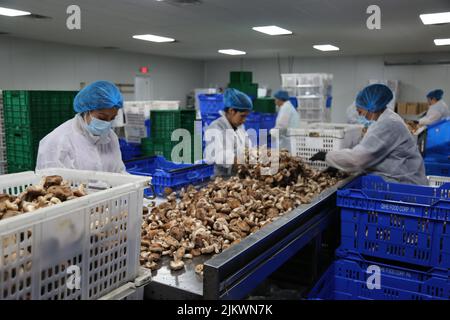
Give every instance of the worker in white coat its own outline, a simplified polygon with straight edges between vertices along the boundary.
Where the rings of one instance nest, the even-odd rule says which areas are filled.
[[[39,146],[36,169],[61,168],[119,173],[125,173],[125,167],[121,157],[121,153],[118,138],[111,128],[111,124],[117,114],[119,109],[123,107],[123,98],[118,88],[112,83],[105,81],[98,81],[87,86],[78,93],[74,101],[74,109],[77,114],[73,119],[67,121],[58,127],[41,140]]]
[[[442,99],[444,93],[442,89],[438,89],[430,92],[427,96],[428,103],[429,105],[429,109],[425,117],[419,120],[419,125],[424,126],[431,125],[450,116],[450,111],[449,107]]]
[[[276,120],[275,129],[279,129],[279,149],[286,149],[291,152],[290,140],[287,134],[287,129],[296,129],[300,128],[300,117],[298,113],[294,107],[289,100],[289,95],[287,91],[279,91],[274,94],[275,99],[275,103],[279,111]]]
[[[356,105],[359,115],[366,118],[370,123],[367,133],[358,145],[353,148],[327,152],[321,151],[312,157],[310,161],[326,161],[330,166],[349,173],[363,173],[379,175],[387,181],[409,184],[427,185],[423,158],[420,154],[416,142],[400,116],[386,106],[394,98],[391,91],[386,85],[375,84],[367,87],[358,94],[356,101]]]
[[[236,174],[235,166],[238,162],[239,157],[245,155],[245,149],[251,146],[250,140],[245,129],[244,124],[253,107],[252,100],[245,94],[235,89],[227,89],[224,94],[224,110],[220,112],[222,117],[212,122],[205,132],[205,139],[206,143],[205,156],[206,162],[210,164],[215,164],[215,176],[231,176]]]

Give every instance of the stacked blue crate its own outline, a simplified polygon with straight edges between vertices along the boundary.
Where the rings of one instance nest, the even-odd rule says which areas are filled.
[[[424,158],[427,175],[450,176],[450,117],[428,127],[425,149],[425,158]]]
[[[165,189],[169,188],[173,191],[178,191],[190,185],[197,185],[207,181],[214,175],[214,166],[205,164],[183,164],[171,162],[160,156],[150,157],[126,162],[125,164],[127,172],[134,175],[145,176],[151,176],[156,195],[161,196],[165,196]],[[145,195],[148,196],[152,196],[150,190],[146,188]]]
[[[142,155],[141,145],[136,143],[129,143],[127,142],[123,139],[119,139],[119,143],[123,161],[129,161],[129,160],[141,157]]]
[[[450,222],[450,182],[438,188],[385,182],[380,176],[363,176],[356,179],[338,191],[337,204],[341,209],[341,246],[338,251],[342,259],[336,261],[311,293],[309,298],[328,299],[411,299],[450,299],[450,230],[447,226]],[[401,276],[395,281],[382,283],[381,288],[368,293],[364,276],[368,271],[362,267],[368,264],[389,268]],[[420,279],[420,287],[410,287],[411,279]],[[325,281],[339,287],[321,289]],[[380,279],[389,280],[388,275],[384,274]],[[354,261],[361,266],[357,271]],[[409,273],[405,275],[404,265]]]

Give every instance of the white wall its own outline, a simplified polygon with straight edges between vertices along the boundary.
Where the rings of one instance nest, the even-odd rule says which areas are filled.
[[[150,71],[153,82],[155,99],[170,100],[180,100],[184,104],[186,100],[186,95],[195,88],[203,86],[204,74],[204,62],[185,59],[180,59],[108,50],[65,45],[21,39],[2,37],[0,43],[0,88],[6,90],[80,90],[80,82],[89,83],[98,80],[108,80],[117,83],[134,84],[134,78],[140,66],[150,65]],[[133,99],[133,95],[124,95],[127,100]]]
[[[229,72],[241,70],[252,71],[254,76],[254,82],[259,83],[260,87],[266,87],[277,91],[281,85],[280,73],[328,73],[334,74],[333,89],[333,98],[332,121],[337,122],[346,122],[345,110],[352,102],[358,91],[363,88],[369,79],[385,80],[400,80],[400,95],[398,101],[426,101],[425,95],[432,89],[441,88],[447,93],[447,97],[450,101],[450,65],[402,66],[385,66],[383,62],[410,62],[419,60],[426,61],[434,61],[445,60],[450,61],[450,54],[442,54],[436,55],[428,54],[426,55],[398,55],[386,57],[382,56],[341,57],[327,58],[295,58],[293,65],[289,66],[287,59],[281,59],[281,72],[276,58],[270,59],[244,59],[212,60],[205,63],[206,72],[205,81],[205,86],[220,86],[225,87],[229,81]]]

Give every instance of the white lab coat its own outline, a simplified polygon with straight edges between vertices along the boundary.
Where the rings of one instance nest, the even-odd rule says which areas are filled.
[[[61,168],[96,171],[118,173],[126,173],[126,169],[121,157],[121,153],[117,135],[111,129],[108,135],[99,137],[93,135],[87,130],[87,126],[81,115],[77,114],[73,119],[67,121],[50,133],[40,141],[36,169],[57,168]]]
[[[235,159],[244,153],[246,146],[251,148],[251,143],[246,131],[244,125],[239,126],[235,131],[223,112],[221,112],[221,117],[216,120],[206,129],[205,136],[206,143],[205,154],[205,161],[210,164],[215,164],[215,176],[231,176],[237,173],[233,170],[233,166]],[[216,134],[220,134],[219,139],[216,144]]]
[[[417,144],[413,137],[410,133],[401,117],[389,108],[384,111],[376,122],[369,127],[367,133],[359,144],[352,149],[345,149],[337,151],[331,151],[327,153],[326,162],[331,166],[350,173],[358,173],[363,172],[369,174],[381,175],[385,180],[408,184],[427,185],[428,183],[425,173],[424,162],[422,157],[419,152]]]
[[[300,117],[297,111],[291,103],[290,101],[286,101],[280,108],[277,117],[276,121],[275,128],[279,130],[279,136],[280,142],[279,149],[286,149],[291,151],[290,139],[287,135],[287,129],[296,129],[300,128]]]
[[[436,103],[430,107],[426,115],[426,116],[419,120],[419,125],[425,126],[430,125],[448,117],[450,117],[450,110],[448,105],[442,100],[441,100]]]

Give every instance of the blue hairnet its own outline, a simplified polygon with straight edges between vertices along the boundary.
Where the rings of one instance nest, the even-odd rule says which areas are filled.
[[[368,86],[361,91],[357,96],[356,101],[356,106],[360,108],[364,109],[370,112],[377,112],[383,110],[389,103],[393,98],[393,94],[391,90],[386,85],[380,84],[374,84],[369,86]]]
[[[436,89],[438,90],[434,90],[429,93],[428,92],[427,98],[432,99],[434,98],[435,99],[438,101],[441,100],[444,94],[444,91],[440,89]]]
[[[283,91],[281,90],[277,92],[276,92],[274,96],[277,99],[284,101],[288,101],[289,99],[289,95],[287,91]]]
[[[113,83],[106,81],[97,81],[87,86],[80,91],[76,96],[74,102],[74,108],[75,112],[79,113],[94,110],[100,109],[121,108],[123,107],[123,98],[119,90]]]
[[[227,108],[231,108],[239,110],[250,111],[253,109],[253,104],[251,99],[245,94],[235,89],[229,89],[225,90],[224,97],[224,107]]]

